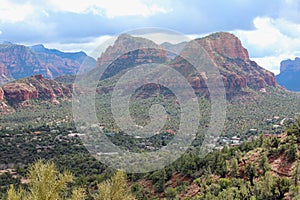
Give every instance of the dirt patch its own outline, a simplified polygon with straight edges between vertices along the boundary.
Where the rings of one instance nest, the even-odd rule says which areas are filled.
[[[185,195],[179,197],[192,197],[196,196],[199,192],[200,191],[200,187],[195,183],[193,182],[189,187]]]
[[[281,176],[291,177],[293,173],[293,162],[288,162],[285,155],[283,154],[281,154],[276,157],[273,157],[269,158],[269,162],[271,167],[271,170],[278,175]]]
[[[152,186],[152,181],[148,180],[144,180],[144,179],[140,181],[140,183],[142,186],[143,187],[148,189],[149,191],[151,196],[155,194],[155,190]]]
[[[192,179],[185,176],[179,173],[173,173],[171,179],[169,180],[167,185],[165,186],[168,187],[172,187],[174,188],[178,186],[178,184],[182,183],[183,182],[191,182],[192,180]]]

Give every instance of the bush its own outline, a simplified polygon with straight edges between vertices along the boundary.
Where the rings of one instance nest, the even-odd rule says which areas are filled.
[[[175,198],[176,197],[178,192],[177,192],[176,188],[167,188],[165,192],[165,194],[166,198],[171,200]]]

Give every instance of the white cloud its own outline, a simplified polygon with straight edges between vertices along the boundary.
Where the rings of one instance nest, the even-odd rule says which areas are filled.
[[[115,0],[105,1],[105,0],[98,4],[99,8],[103,8],[106,10],[106,14],[107,16],[112,18],[118,16],[119,16],[140,15],[145,17],[153,15],[157,13],[166,13],[169,11],[168,10],[164,8],[154,4],[149,6],[145,4],[143,4],[140,0],[124,1]]]
[[[280,65],[281,61],[289,59],[293,59],[297,56],[296,55],[292,55],[288,54],[289,55],[281,54],[283,55],[276,56],[272,56],[257,58],[252,58],[252,60],[254,60],[259,65],[272,72],[276,75],[280,73]]]
[[[263,67],[274,72],[274,73],[278,74],[281,61],[290,58],[294,58],[295,56],[299,56],[300,46],[300,24],[293,23],[285,19],[280,18],[274,19],[266,17],[262,18],[258,17],[254,21],[255,30],[247,31],[241,30],[233,31],[242,41],[243,45],[249,50],[250,57]]]
[[[16,4],[11,2],[7,0],[1,0],[0,13],[0,22],[17,22],[25,20],[28,16],[32,14],[34,9],[31,5],[26,3],[24,4]]]
[[[274,20],[269,18],[256,18],[253,23],[256,29],[252,31],[247,31],[241,30],[243,31],[236,31],[236,35],[243,40],[243,42],[247,45],[252,46],[250,47],[255,46],[255,48],[257,48],[262,51],[265,50],[269,50],[270,48],[271,47],[276,45],[282,41],[287,39],[285,35],[284,35],[279,31],[277,27],[274,26]]]
[[[40,13],[41,14],[49,17],[49,12],[69,12],[81,14],[87,13],[91,13],[111,18],[123,16],[142,16],[146,17],[154,15],[158,13],[166,13],[171,11],[171,10],[157,4],[151,3],[153,4],[146,3],[142,0],[131,0],[127,1],[113,0],[54,0],[40,1],[30,0],[22,2],[5,0],[1,0],[0,13],[0,22],[5,23],[9,22],[10,23],[26,21],[26,20],[30,15],[32,17],[31,20],[39,20]]]
[[[110,18],[121,16],[139,15],[142,16],[149,16],[153,15],[157,13],[165,13],[170,11],[170,10],[155,4],[147,5],[141,0],[119,1],[121,0],[77,0],[76,2],[73,0],[49,0],[48,3],[54,10],[65,11],[77,13],[84,13],[91,12],[95,14],[104,15]]]

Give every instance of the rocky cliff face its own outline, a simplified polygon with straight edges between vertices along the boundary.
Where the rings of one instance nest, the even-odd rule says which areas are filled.
[[[32,99],[37,99],[38,97],[38,92],[36,88],[34,86],[23,83],[9,83],[3,87],[5,94],[5,98],[10,102],[20,102]]]
[[[168,58],[165,50],[158,45],[151,41],[147,39],[137,37],[133,37],[127,34],[121,34],[116,40],[113,45],[108,47],[105,52],[101,54],[97,61],[97,66],[103,67],[107,67],[101,78],[102,79],[108,78],[113,76],[126,69],[134,67],[134,66],[149,63],[166,63],[168,60]]]
[[[296,57],[295,60],[285,60],[280,63],[280,74],[276,76],[277,80],[279,84],[285,87],[289,90],[296,91],[300,91],[300,78],[299,80],[300,74],[300,58]]]
[[[292,71],[295,72],[300,71],[300,58],[296,57],[295,60],[290,60],[292,59],[285,60],[280,63],[280,73],[284,73],[288,71]]]
[[[162,49],[146,48],[140,48],[140,49],[130,52],[127,53],[121,56],[116,60],[109,65],[104,73],[103,72],[102,79],[103,79],[111,77],[126,69],[131,68],[138,65],[150,63],[166,63],[168,59],[166,53],[166,51]]]
[[[152,41],[144,38],[136,37],[131,36],[127,34],[121,34],[115,41],[113,45],[108,47],[105,52],[101,54],[97,61],[97,65],[105,65],[105,66],[109,65],[120,56],[131,52],[132,51],[137,50],[143,48],[159,48],[159,45],[156,44]]]
[[[17,45],[8,44],[4,45],[0,45],[0,62],[2,67],[2,74],[1,72],[2,77],[8,75],[10,79],[18,79],[23,77],[30,76],[31,72],[36,71],[34,72],[43,74],[46,73],[46,70],[41,68],[39,61],[36,55],[32,52],[26,47],[22,45]],[[1,82],[5,84],[6,79],[2,79]]]
[[[73,53],[67,53],[61,52],[57,50],[51,50],[47,49],[40,45],[39,48],[30,48],[22,45],[8,44],[0,44],[0,84],[3,84],[15,79],[18,79],[30,76],[36,74],[41,74],[47,78],[54,78],[58,76],[65,75],[69,75],[76,74],[80,66],[82,61],[86,58],[89,60],[89,64],[91,68],[95,66],[96,61],[88,56],[83,52]]]
[[[253,61],[249,59],[248,51],[242,46],[241,41],[237,37],[232,34],[228,33],[216,33],[203,38],[198,40],[198,41],[208,53],[211,58],[216,64],[219,69],[221,74],[223,77],[225,86],[228,93],[237,92],[244,88],[248,87],[255,90],[261,90],[268,86],[276,86],[276,80],[274,74],[266,70],[259,66]]]
[[[4,92],[4,98],[1,99],[6,99],[9,103],[14,106],[19,104],[25,101],[37,99],[40,100],[45,100],[50,101],[53,103],[59,103],[59,100],[65,98],[70,98],[72,95],[71,86],[66,86],[57,82],[52,80],[46,79],[41,75],[34,75],[34,76],[9,83],[3,86],[3,90],[1,89],[0,91]]]
[[[214,81],[220,78],[223,80],[227,95],[229,97],[239,93],[247,88],[258,91],[265,91],[266,86],[276,86],[276,79],[274,74],[264,69],[249,59],[248,51],[243,47],[241,41],[233,34],[221,32],[223,33],[215,33],[203,38],[193,40],[187,43],[183,43],[177,46],[181,50],[180,56],[169,56],[172,54],[166,50],[174,45],[165,43],[160,46],[146,39],[137,38],[127,35],[121,35],[116,41],[113,46],[110,46],[101,56],[98,60],[98,65],[111,63],[102,77],[104,79],[116,75],[121,71],[144,63],[162,63],[166,64],[180,72],[190,83],[196,92],[205,95],[209,95],[205,79],[210,78]],[[197,58],[194,55],[200,45],[207,53],[208,59],[214,62],[220,73],[221,77],[207,77],[207,75],[205,71],[199,73],[183,57]],[[132,48],[139,49],[135,51],[122,55],[116,59],[116,55],[120,54],[120,52],[125,52]],[[153,49],[142,49],[146,46],[153,46]],[[106,91],[102,87],[101,91]],[[148,95],[139,95],[143,97]],[[155,89],[157,87],[150,87]],[[154,93],[152,90],[150,93]]]
[[[220,56],[232,59],[240,59],[245,61],[249,60],[249,58],[248,51],[242,46],[241,42],[237,37],[232,34],[224,32],[220,32],[222,33],[215,33],[203,38],[197,40],[199,41],[199,42],[212,58],[217,58],[219,54]]]
[[[240,40],[232,34],[228,33],[216,33],[206,37],[189,42],[181,53],[182,57],[178,56],[172,61],[171,66],[175,68],[189,80],[194,89],[198,92],[206,95],[208,93],[205,79],[215,77],[206,77],[205,70],[200,74],[193,69],[193,68],[183,57],[189,57],[192,58],[194,53],[199,47],[198,45],[202,46],[207,53],[212,62],[214,62],[219,71],[223,81],[228,97],[238,93],[246,88],[250,88],[259,91],[259,90],[263,91],[268,86],[276,86],[276,80],[274,74],[264,69],[249,59],[248,52],[242,45]]]

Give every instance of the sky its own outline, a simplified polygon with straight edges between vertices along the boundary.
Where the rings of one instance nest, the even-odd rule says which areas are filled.
[[[29,45],[42,43],[49,48],[54,48],[66,51],[77,51],[82,50],[89,53],[102,41],[106,40],[111,36],[134,29],[146,27],[156,27],[173,30],[184,34],[191,38],[200,37],[214,32],[225,31],[231,32],[240,38],[244,46],[248,49],[250,58],[266,69],[278,74],[281,60],[292,59],[300,55],[300,0],[179,0],[49,0],[45,1],[35,0],[1,0],[0,13],[0,42],[7,41],[14,43]]]

